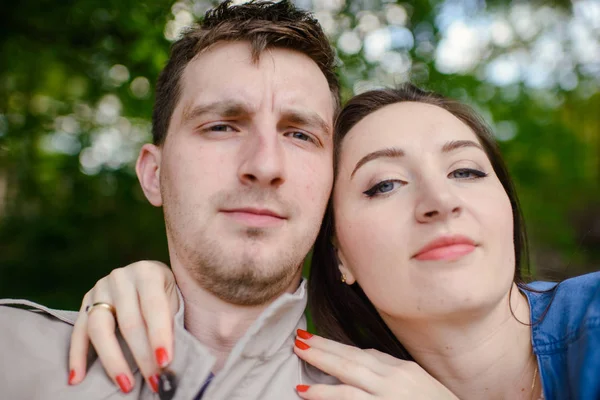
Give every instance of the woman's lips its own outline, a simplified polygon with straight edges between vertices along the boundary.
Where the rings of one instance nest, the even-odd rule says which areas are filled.
[[[475,242],[468,237],[461,235],[452,235],[450,236],[443,236],[435,239],[420,249],[414,257],[416,260],[455,260],[469,254],[475,250],[476,246]]]
[[[423,261],[438,260],[455,260],[464,256],[474,251],[476,246],[471,244],[455,244],[439,247],[420,253],[413,258]]]

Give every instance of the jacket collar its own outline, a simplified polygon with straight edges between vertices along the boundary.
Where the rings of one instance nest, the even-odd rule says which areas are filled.
[[[249,357],[269,358],[296,336],[296,330],[301,322],[301,328],[307,328],[303,317],[307,302],[306,280],[303,278],[297,290],[293,293],[284,293],[268,306],[250,326],[247,331],[240,339],[233,349],[225,364],[225,370],[230,363],[235,363],[235,359],[241,355]],[[175,316],[175,326],[177,331],[185,330],[184,325],[184,319],[185,307],[182,295],[178,288],[180,306]],[[187,335],[191,335],[186,331]]]
[[[284,293],[265,309],[236,344],[227,359],[223,368],[216,376],[208,389],[209,392],[221,386],[221,382],[227,382],[227,387],[231,388],[242,383],[249,370],[249,365],[260,364],[269,359],[279,355],[293,357],[293,343],[297,328],[306,329],[306,320],[303,316],[307,301],[306,281],[303,279],[297,290],[293,293]],[[184,327],[184,314],[185,308],[182,295],[178,291],[180,306],[174,318],[175,354],[169,369],[174,373],[177,384],[176,396],[174,400],[194,398],[210,374],[216,360],[207,347],[190,334]],[[298,360],[299,367],[303,364]]]

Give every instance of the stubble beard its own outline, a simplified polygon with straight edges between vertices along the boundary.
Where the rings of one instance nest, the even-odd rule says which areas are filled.
[[[224,242],[205,231],[194,234],[185,234],[174,227],[165,211],[165,223],[171,243],[170,247],[177,259],[190,277],[202,288],[222,300],[231,304],[245,306],[253,306],[266,304],[288,290],[302,265],[303,261],[311,247],[318,231],[318,225],[291,243],[284,243],[281,237],[269,237],[277,234],[265,228],[246,228],[241,232],[237,246],[229,242]],[[267,240],[279,242],[267,256],[261,249]],[[241,251],[238,246],[244,247]]]
[[[234,305],[250,306],[261,305],[273,300],[289,288],[299,269],[305,256],[292,248],[279,250],[279,254],[271,256],[268,260],[256,258],[252,253],[251,249],[245,250],[240,254],[233,249],[229,251],[215,240],[205,240],[195,246],[187,246],[184,250],[186,257],[185,263],[189,274],[203,288],[222,300]],[[247,241],[251,242],[249,247],[261,245],[260,240],[266,233],[258,228],[246,229]]]
[[[302,265],[303,261],[315,240],[320,226],[320,220],[305,228],[301,234],[281,233],[265,228],[245,228],[237,233],[237,239],[225,241],[207,227],[196,230],[194,226],[199,217],[184,212],[178,197],[167,190],[163,195],[166,200],[163,209],[167,231],[172,248],[178,260],[189,275],[199,286],[222,300],[234,305],[251,306],[266,304],[288,290]],[[209,203],[215,205],[215,210],[226,204],[231,208],[239,204],[278,204],[292,218],[303,218],[297,205],[281,200],[275,193],[249,189],[232,192],[220,192],[210,198]],[[260,250],[268,241],[277,242],[270,254]],[[289,235],[290,241],[286,242],[284,238]],[[174,208],[169,205],[179,205]]]

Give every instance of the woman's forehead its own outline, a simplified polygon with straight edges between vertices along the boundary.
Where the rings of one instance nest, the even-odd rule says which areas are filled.
[[[448,141],[465,140],[480,142],[474,132],[465,123],[448,111],[440,107],[430,104],[414,102],[403,102],[389,105],[378,110],[368,115],[360,121],[351,129],[343,140],[341,148],[343,159],[344,153],[367,153],[383,147],[400,147],[407,152],[414,148],[433,150],[437,148],[441,151]]]

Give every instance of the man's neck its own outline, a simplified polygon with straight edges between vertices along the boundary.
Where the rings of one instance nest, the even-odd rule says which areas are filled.
[[[175,272],[179,288],[182,294],[185,306],[184,319],[186,329],[203,344],[208,347],[217,360],[211,372],[216,373],[223,368],[228,357],[235,345],[266,308],[276,300],[278,296],[263,304],[255,306],[242,306],[229,303],[221,299],[198,285],[194,279],[186,273],[185,269],[181,268]],[[300,270],[285,292],[293,293],[297,289],[301,278]]]
[[[454,324],[436,321],[423,321],[417,322],[403,321],[389,322],[390,327],[415,360],[433,376],[462,399],[531,399],[532,383],[537,362],[532,351],[529,326],[530,312],[527,300],[519,291],[517,287],[513,285],[511,300],[514,317],[508,306],[508,295],[492,311],[469,323]]]

